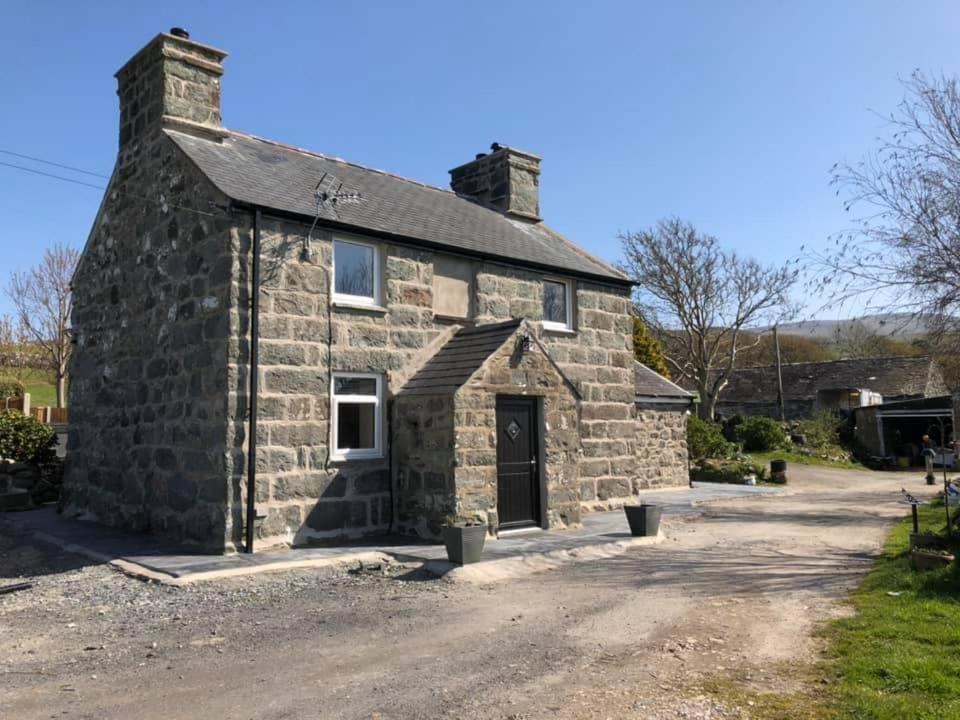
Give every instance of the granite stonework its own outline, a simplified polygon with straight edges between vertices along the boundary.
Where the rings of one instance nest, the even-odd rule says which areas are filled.
[[[525,322],[457,391],[432,394],[425,391],[410,393],[401,388],[393,404],[394,479],[396,490],[397,529],[435,539],[449,516],[482,522],[492,535],[497,532],[497,441],[496,405],[498,396],[525,396],[539,399],[537,410],[544,435],[546,514],[542,527],[557,528],[580,522],[579,460],[581,445],[579,430],[579,396],[539,342],[533,342],[528,350],[518,349],[517,335],[533,331]]]
[[[639,404],[637,411],[636,436],[636,465],[632,488],[633,494],[642,490],[685,485],[689,479],[689,460],[687,444],[687,407]]]
[[[238,248],[230,241],[234,220],[225,210],[226,200],[164,134],[165,118],[179,117],[186,123],[219,120],[196,109],[204,103],[218,105],[218,76],[209,70],[212,53],[163,35],[117,73],[122,116],[118,160],[72,283],[74,348],[69,369],[70,426],[63,492],[63,511],[109,524],[157,532],[215,551],[227,549],[232,539],[225,509],[230,503],[228,453],[228,395],[227,356],[231,333],[228,311]],[[211,85],[201,94],[195,81],[177,79],[178,75],[207,78]],[[194,99],[184,106],[181,93]]]
[[[261,265],[255,531],[264,544],[324,542],[398,530],[433,536],[445,514],[472,513],[496,528],[495,406],[497,394],[540,396],[545,430],[547,524],[576,525],[582,508],[616,507],[643,488],[687,481],[675,469],[685,451],[682,419],[638,410],[634,396],[630,287],[564,276],[575,296],[573,329],[560,332],[543,330],[543,280],[556,274],[459,254],[472,265],[471,318],[456,322],[434,315],[434,262],[451,256],[401,241],[359,236],[376,245],[381,267],[382,306],[360,308],[331,302],[333,237],[352,238],[326,225],[264,212],[260,221]],[[69,449],[63,496],[64,511],[110,524],[157,532],[217,553],[240,548],[246,524],[253,209],[232,204],[189,160],[171,133],[188,133],[218,142],[220,51],[162,34],[120,71],[121,141],[118,162],[74,280],[75,349],[71,367]],[[516,367],[508,346],[497,353],[455,395],[404,398],[403,385],[462,325],[491,323],[518,318],[536,339]],[[376,372],[384,375],[385,431],[382,459],[338,461],[330,455],[331,372]],[[536,214],[528,193],[536,182],[532,157],[523,156],[524,183],[522,213]]]

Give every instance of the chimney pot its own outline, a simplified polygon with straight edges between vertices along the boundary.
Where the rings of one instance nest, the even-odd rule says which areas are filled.
[[[169,34],[177,37],[185,39],[189,39],[190,36],[188,31],[183,28],[179,27],[174,27],[170,29]]]

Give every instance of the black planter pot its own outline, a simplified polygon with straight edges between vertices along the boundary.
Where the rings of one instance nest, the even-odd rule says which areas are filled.
[[[638,505],[624,505],[624,510],[632,536],[655,536],[658,534],[661,515],[661,509],[660,505],[646,504]]]
[[[780,459],[775,459],[770,461],[770,469],[771,473],[785,473],[787,468],[787,461]]]
[[[486,526],[478,525],[474,526],[446,526],[442,528],[442,534],[450,563],[463,564],[478,562],[481,557],[485,541],[487,530]]]

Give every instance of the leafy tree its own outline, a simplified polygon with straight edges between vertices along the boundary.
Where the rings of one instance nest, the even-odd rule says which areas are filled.
[[[715,237],[700,232],[689,223],[673,218],[660,221],[654,228],[621,236],[624,257],[623,268],[637,283],[637,305],[641,315],[664,345],[665,356],[675,379],[689,379],[700,395],[699,412],[702,418],[712,419],[718,397],[726,385],[744,344],[744,329],[753,324],[771,324],[789,311],[788,293],[798,274],[788,269],[769,267],[722,249]]]
[[[634,316],[633,321],[633,344],[635,358],[644,365],[665,377],[670,378],[670,371],[661,344],[649,332],[641,318]]]

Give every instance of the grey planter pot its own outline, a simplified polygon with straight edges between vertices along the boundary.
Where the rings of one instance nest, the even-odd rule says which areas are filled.
[[[478,562],[481,558],[487,532],[486,526],[479,525],[475,526],[446,526],[442,528],[442,535],[446,548],[449,561],[456,564],[465,564]]]
[[[658,534],[662,508],[658,505],[643,503],[639,505],[623,505],[632,536],[639,537],[654,536]]]

